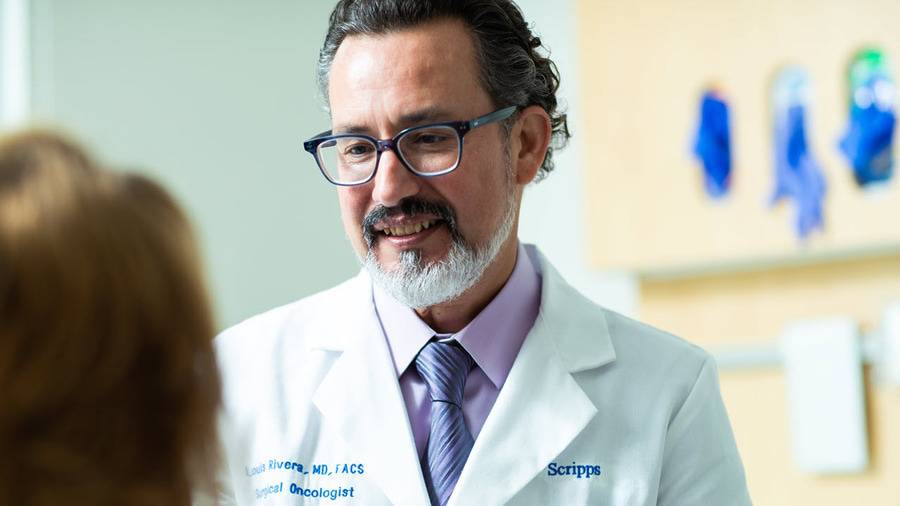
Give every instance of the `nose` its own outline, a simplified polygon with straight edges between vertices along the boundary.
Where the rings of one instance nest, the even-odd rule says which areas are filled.
[[[394,151],[388,150],[382,153],[374,179],[374,185],[372,196],[374,201],[387,207],[393,207],[399,204],[402,199],[418,193],[420,181],[418,176],[406,169]]]

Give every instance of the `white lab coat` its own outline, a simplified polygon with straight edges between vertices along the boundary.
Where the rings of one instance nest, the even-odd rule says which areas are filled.
[[[451,498],[450,505],[624,505],[724,506],[749,504],[743,470],[720,394],[713,361],[704,351],[673,336],[594,305],[566,283],[533,246],[526,247],[542,274],[542,300],[539,314],[478,437]],[[215,342],[225,387],[221,432],[226,457],[221,479],[223,504],[304,504],[427,505],[428,497],[398,379],[372,301],[371,280],[363,273],[339,286],[250,319],[224,332]]]

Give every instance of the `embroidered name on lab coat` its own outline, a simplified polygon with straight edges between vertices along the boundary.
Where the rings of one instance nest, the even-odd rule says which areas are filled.
[[[356,497],[354,487],[330,482],[335,477],[353,475],[357,476],[365,474],[365,466],[361,463],[315,464],[308,465],[294,461],[274,459],[269,460],[245,466],[245,472],[248,477],[268,481],[254,489],[257,500],[266,498],[273,495],[287,494],[323,500],[336,500],[340,498]],[[273,475],[270,482],[265,475],[277,472],[289,472],[298,482],[280,480]],[[326,479],[325,483],[319,480]]]
[[[550,463],[547,468],[547,476],[561,476],[570,477],[578,479],[589,479],[593,477],[599,477],[602,473],[601,466],[592,464],[578,464],[573,461],[571,465],[567,465],[555,463]]]

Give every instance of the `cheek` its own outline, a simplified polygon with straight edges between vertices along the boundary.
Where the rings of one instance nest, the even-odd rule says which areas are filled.
[[[460,231],[467,240],[479,244],[484,243],[497,228],[502,220],[507,207],[510,190],[506,173],[499,173],[504,169],[500,166],[493,166],[489,170],[497,171],[496,177],[485,177],[472,181],[466,181],[470,184],[455,185],[453,189],[447,191],[453,195],[446,195],[455,209],[459,224]],[[485,165],[478,169],[489,169]]]

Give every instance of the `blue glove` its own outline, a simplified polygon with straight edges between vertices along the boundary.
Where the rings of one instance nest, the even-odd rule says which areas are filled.
[[[796,232],[799,238],[804,239],[815,229],[823,227],[823,201],[826,191],[826,184],[820,165],[810,153],[807,141],[805,121],[809,80],[806,74],[801,68],[791,67],[780,72],[774,83],[773,93],[774,117],[774,143],[775,187],[770,201],[772,206],[784,199],[793,199],[796,207]]]
[[[853,90],[853,99],[850,106],[850,123],[844,136],[838,146],[852,166],[854,177],[858,185],[865,186],[871,183],[886,181],[892,176],[894,163],[893,156],[893,138],[895,126],[895,115],[893,107],[894,97],[894,86],[885,75],[876,75]]]
[[[710,197],[719,198],[727,194],[730,184],[730,176],[732,167],[731,158],[731,141],[728,105],[713,91],[706,91],[701,100],[699,124],[693,152],[702,163],[704,174],[704,182],[707,193]]]

